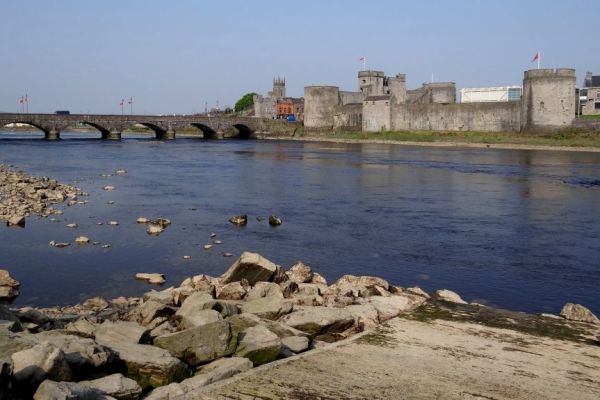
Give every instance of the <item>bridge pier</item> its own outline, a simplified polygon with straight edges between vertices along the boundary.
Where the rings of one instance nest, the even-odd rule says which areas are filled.
[[[60,138],[60,131],[56,129],[53,128],[48,131],[45,132],[45,139],[48,140],[59,140]]]
[[[121,140],[122,132],[115,130],[111,130],[105,135],[103,135],[103,139],[108,140]]]
[[[163,139],[168,140],[174,140],[176,137],[176,131],[171,128],[169,128],[165,133],[163,136]]]

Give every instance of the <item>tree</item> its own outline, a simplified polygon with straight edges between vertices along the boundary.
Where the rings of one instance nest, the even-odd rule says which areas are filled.
[[[257,94],[253,92],[245,94],[241,99],[239,99],[235,104],[235,111],[238,112],[242,111],[249,107],[249,106],[253,105],[253,96]]]

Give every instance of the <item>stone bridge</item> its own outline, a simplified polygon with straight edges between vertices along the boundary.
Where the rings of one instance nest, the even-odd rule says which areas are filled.
[[[141,115],[114,115],[50,114],[0,113],[0,128],[13,123],[21,123],[31,125],[43,131],[46,139],[50,140],[59,139],[61,131],[78,126],[87,125],[100,131],[103,139],[119,140],[123,131],[140,125],[150,129],[154,132],[157,139],[175,139],[177,131],[192,126],[198,128],[202,133],[203,138],[208,139],[239,138],[245,139],[258,137],[272,133],[285,134],[292,134],[301,126],[299,123],[277,120],[248,117],[189,115],[163,115],[159,116]]]

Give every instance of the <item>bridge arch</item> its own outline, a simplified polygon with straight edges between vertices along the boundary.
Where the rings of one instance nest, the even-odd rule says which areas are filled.
[[[164,139],[167,132],[167,130],[156,124],[151,123],[147,122],[134,122],[129,128],[133,127],[137,125],[140,125],[153,131],[156,139]]]
[[[46,138],[48,137],[50,130],[50,128],[42,126],[42,125],[34,123],[30,121],[22,120],[15,120],[13,121],[4,121],[0,122],[0,129],[6,128],[10,129],[9,125],[20,124],[29,126],[35,128],[43,133],[43,137]]]
[[[207,125],[199,123],[190,123],[190,125],[195,127],[201,130],[203,134],[204,139],[214,139],[218,137],[217,133],[214,129]]]
[[[242,139],[250,139],[254,134],[254,130],[249,127],[249,126],[244,124],[238,123],[239,124],[234,124],[233,127],[237,129],[238,133],[239,134],[235,137],[237,138]]]

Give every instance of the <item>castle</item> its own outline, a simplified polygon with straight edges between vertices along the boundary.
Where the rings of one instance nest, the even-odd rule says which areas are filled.
[[[298,98],[286,97],[286,85],[285,78],[278,77],[273,79],[273,89],[266,96],[256,95],[253,97],[254,111],[254,116],[260,118],[284,119],[291,115],[301,119],[303,114],[304,102],[302,98]]]
[[[456,86],[454,82],[427,83],[415,90],[407,90],[404,73],[388,78],[382,71],[359,71],[358,76],[358,92],[342,91],[337,86],[305,86],[304,125],[307,130],[318,131],[346,130],[367,132],[415,130],[505,132],[534,131],[550,131],[571,126],[576,114],[576,78],[574,69],[539,69],[524,71],[522,98],[516,101],[456,103]]]

